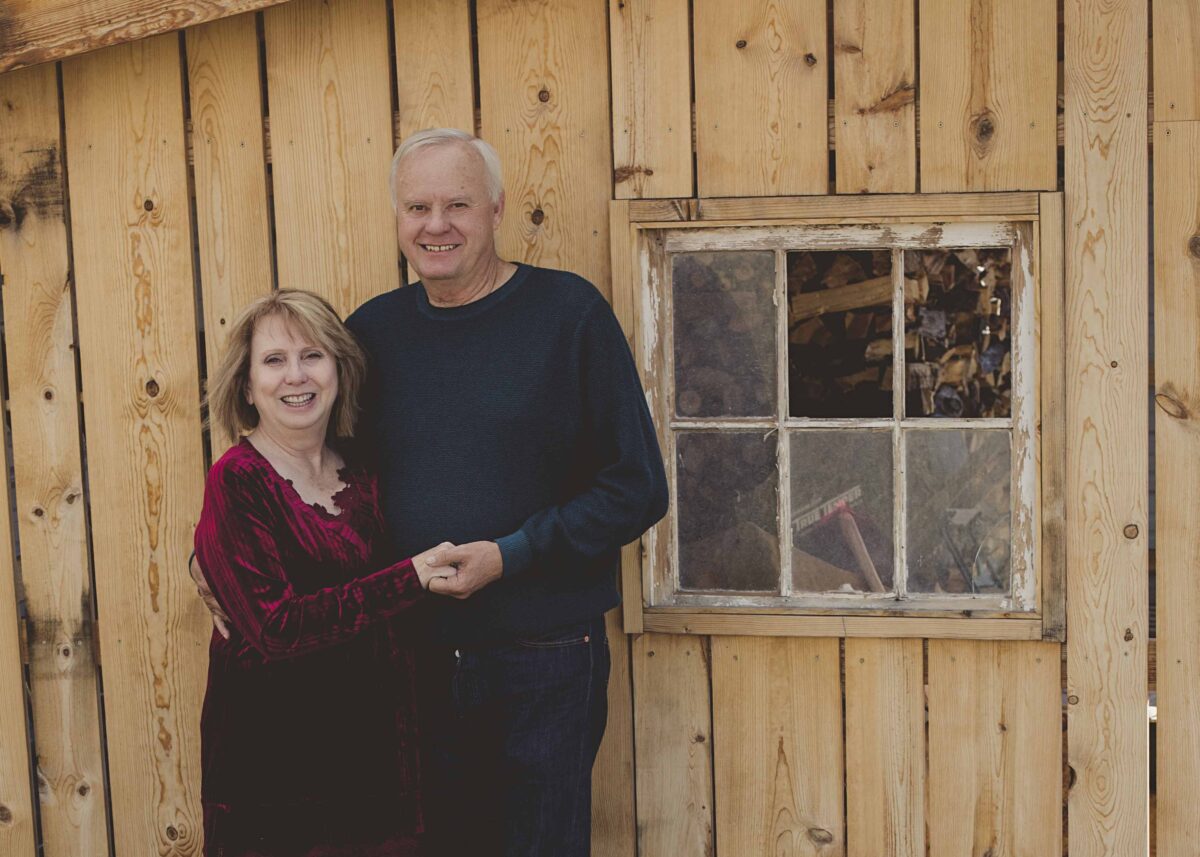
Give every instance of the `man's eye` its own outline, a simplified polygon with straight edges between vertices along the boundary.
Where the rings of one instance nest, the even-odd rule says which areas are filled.
[[[424,213],[427,207],[423,205],[412,205],[408,208],[410,212],[419,213]]]

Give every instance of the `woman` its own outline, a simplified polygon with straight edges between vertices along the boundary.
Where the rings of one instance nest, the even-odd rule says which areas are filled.
[[[206,855],[213,857],[395,857],[418,854],[416,835],[422,830],[413,707],[413,662],[397,618],[424,599],[434,551],[393,563],[387,554],[375,480],[339,442],[353,435],[358,392],[365,372],[365,357],[328,303],[311,293],[283,289],[248,306],[233,326],[227,353],[209,388],[211,420],[239,440],[210,470],[195,540],[197,557],[213,593],[232,626],[229,640],[214,632],[201,728]]]

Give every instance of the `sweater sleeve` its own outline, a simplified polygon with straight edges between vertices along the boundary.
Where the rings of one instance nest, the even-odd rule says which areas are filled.
[[[607,303],[601,299],[591,306],[580,325],[579,358],[583,403],[584,431],[594,451],[597,468],[590,485],[564,503],[541,509],[529,517],[517,531],[496,540],[502,555],[504,577],[518,575],[533,567],[571,568],[614,551],[637,538],[665,514],[668,502],[668,489],[657,438],[634,361],[619,324]]]
[[[278,524],[269,521],[268,504],[254,494],[260,488],[257,474],[217,463],[208,476],[202,514],[194,535],[196,554],[212,592],[229,617],[234,629],[268,660],[281,660],[332,647],[362,632],[373,623],[393,617],[423,598],[425,594],[410,558],[349,582],[301,595],[291,585],[278,548]]]

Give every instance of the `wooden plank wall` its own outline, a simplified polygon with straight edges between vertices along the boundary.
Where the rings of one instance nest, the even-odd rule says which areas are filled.
[[[199,855],[197,725],[208,625],[183,571],[205,463],[199,386],[239,305],[279,284],[316,288],[343,310],[401,282],[385,176],[398,135],[439,124],[481,130],[503,156],[508,205],[501,245],[512,258],[576,270],[610,291],[609,200],[1057,189],[1055,3],[1050,0],[833,0],[693,0],[296,0],[277,6],[0,77],[0,233],[15,519],[0,519],[0,557],[21,555],[12,569],[0,560],[0,851],[17,855],[109,854]],[[758,638],[664,634],[624,637],[613,614],[609,729],[595,773],[595,854],[611,857],[784,853],[827,856],[1059,853],[1060,648],[1056,643]],[[1067,424],[1071,690],[1071,846],[1079,855],[1137,853],[1144,835],[1145,444],[1141,386],[1146,376],[1145,289],[1145,16],[1132,1],[1067,0]],[[1159,299],[1177,308],[1195,289],[1196,183],[1196,104],[1194,3],[1157,0],[1162,96],[1154,103],[1163,153]],[[1187,573],[1196,546],[1186,519],[1166,517],[1160,539],[1181,573],[1163,578],[1178,599],[1159,617],[1178,661],[1161,678],[1164,753],[1162,841],[1194,842],[1185,796],[1200,764],[1187,712],[1198,694]],[[1182,355],[1168,371],[1159,357],[1159,391],[1183,404],[1159,439],[1180,507],[1189,508],[1193,368]],[[1161,310],[1160,353],[1187,351],[1193,314]],[[41,788],[25,777],[28,713]]]

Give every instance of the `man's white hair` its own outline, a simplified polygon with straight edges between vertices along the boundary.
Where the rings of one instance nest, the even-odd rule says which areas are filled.
[[[401,162],[414,152],[425,147],[452,144],[468,144],[481,156],[486,171],[490,200],[494,204],[499,202],[503,189],[502,173],[499,155],[491,145],[482,139],[461,130],[449,128],[434,128],[419,131],[410,135],[401,142],[393,157],[390,175],[390,189],[392,205],[395,211],[398,207],[396,192],[396,180]]]

